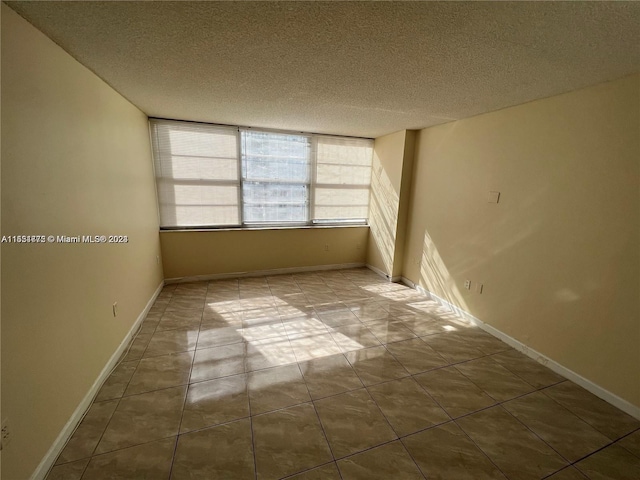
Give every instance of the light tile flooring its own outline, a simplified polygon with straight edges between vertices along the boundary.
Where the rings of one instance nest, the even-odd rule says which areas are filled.
[[[166,286],[155,303],[126,356],[101,389],[90,410],[51,470],[48,479],[174,479],[424,479],[640,479],[640,422],[467,323],[436,302],[404,286],[387,282],[365,268],[267,277],[204,282]]]

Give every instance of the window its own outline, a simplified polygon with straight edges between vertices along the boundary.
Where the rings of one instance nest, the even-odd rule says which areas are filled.
[[[363,224],[367,222],[373,146],[372,140],[318,135],[277,132],[176,121],[150,119],[161,228],[195,228],[266,225]]]
[[[242,162],[243,216],[245,224],[275,223],[282,224],[307,223],[309,218],[310,168],[311,159],[310,138],[306,136],[243,130],[241,134]]]
[[[190,227],[239,225],[240,221],[239,201],[240,189],[238,154],[237,129],[180,122],[153,121],[151,125],[154,151],[154,159],[161,227]]]
[[[316,140],[316,151],[313,218],[315,223],[366,222],[368,215],[372,157],[372,140],[318,136]]]

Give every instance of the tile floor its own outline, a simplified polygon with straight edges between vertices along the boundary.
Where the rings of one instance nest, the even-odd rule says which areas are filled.
[[[49,473],[48,480],[141,479],[307,479],[470,479],[640,479],[640,422],[469,324],[433,300],[399,284],[390,284],[365,268],[347,270],[169,285],[161,292],[124,359],[103,386],[88,413]]]

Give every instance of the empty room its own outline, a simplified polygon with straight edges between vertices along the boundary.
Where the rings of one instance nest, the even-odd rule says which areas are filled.
[[[0,479],[5,480],[194,479],[450,480],[637,480],[640,476],[640,4],[635,2],[498,2],[6,1],[1,4],[1,228]]]

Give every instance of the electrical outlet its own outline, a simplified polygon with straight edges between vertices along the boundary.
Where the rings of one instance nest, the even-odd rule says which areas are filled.
[[[11,432],[10,426],[8,417],[3,421],[2,421],[0,437],[0,449],[4,449],[10,442],[12,437]]]
[[[329,244],[325,244],[324,249],[324,251],[329,251]]]
[[[158,254],[156,257],[156,261],[159,266],[160,263],[160,257]]]
[[[113,316],[116,317],[117,317],[118,311],[118,306],[116,301],[113,305]]]
[[[464,283],[464,288],[468,290],[471,290],[471,280],[466,279]]]

